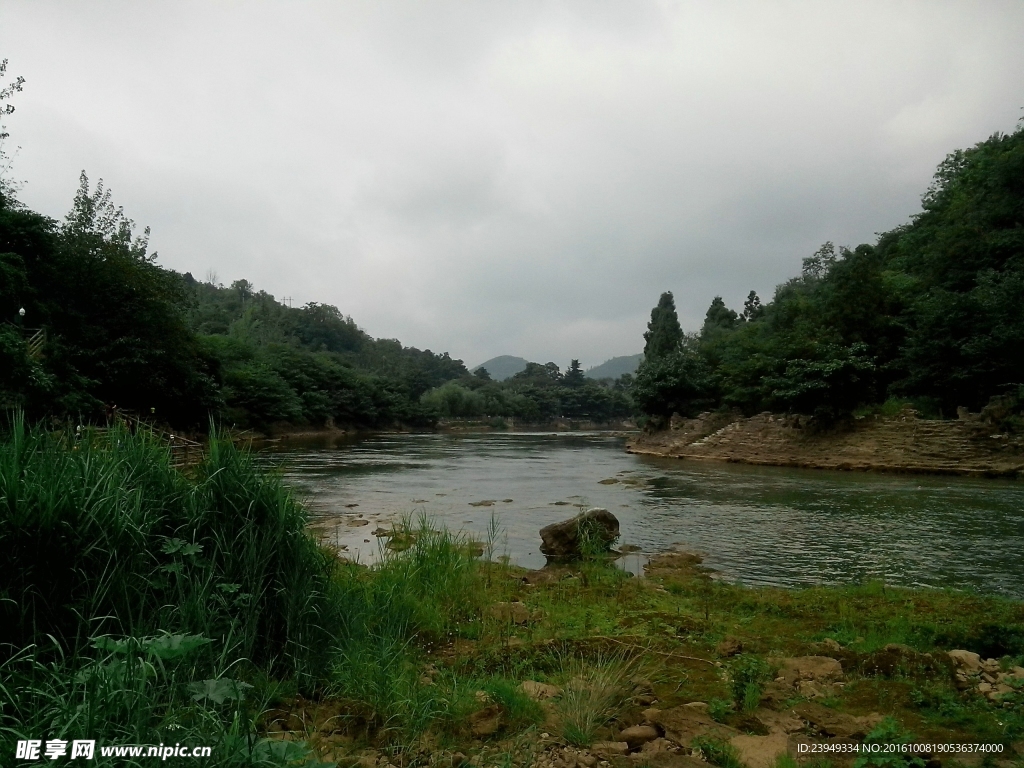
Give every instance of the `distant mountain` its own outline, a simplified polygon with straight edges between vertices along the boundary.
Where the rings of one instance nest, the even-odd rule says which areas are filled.
[[[643,354],[637,354],[635,355],[614,357],[597,366],[586,371],[584,376],[594,379],[610,378],[615,379],[625,374],[634,374],[636,370],[643,358]]]
[[[492,379],[498,381],[507,379],[526,368],[528,361],[522,358],[508,355],[503,355],[488,360],[472,369],[473,373],[480,368],[485,368],[490,375]]]

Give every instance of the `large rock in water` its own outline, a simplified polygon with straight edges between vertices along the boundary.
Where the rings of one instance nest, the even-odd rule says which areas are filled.
[[[554,559],[570,559],[582,556],[581,545],[585,536],[580,533],[586,531],[600,538],[602,550],[607,551],[619,536],[619,523],[616,517],[606,509],[594,507],[573,518],[543,527],[539,532],[543,542],[539,550],[548,557]]]

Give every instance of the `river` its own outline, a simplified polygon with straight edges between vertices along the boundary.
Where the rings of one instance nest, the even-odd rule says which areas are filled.
[[[371,532],[404,515],[428,515],[438,523],[483,540],[493,519],[503,531],[496,549],[524,567],[541,567],[539,528],[593,506],[609,508],[621,521],[621,544],[637,546],[647,556],[679,543],[706,554],[705,563],[725,579],[752,585],[792,586],[845,583],[873,579],[901,585],[957,588],[1024,598],[1024,482],[937,476],[869,474],[679,461],[626,454],[622,437],[600,433],[379,434],[355,439],[279,443],[261,454],[281,470],[287,484],[310,505],[322,532],[356,560],[372,562],[380,542]],[[637,572],[644,555],[623,558],[623,566]]]

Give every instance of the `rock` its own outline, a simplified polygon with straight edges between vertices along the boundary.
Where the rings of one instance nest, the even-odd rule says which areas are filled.
[[[660,734],[656,727],[648,725],[636,725],[627,728],[621,731],[618,736],[618,740],[626,742],[631,750],[635,750],[640,748],[646,743],[659,738]]]
[[[570,559],[580,557],[582,553],[580,549],[580,530],[583,525],[592,526],[603,541],[606,549],[619,537],[619,523],[616,517],[606,509],[594,507],[573,518],[543,527],[539,532],[543,542],[539,550],[548,557],[554,559]]]
[[[831,638],[826,638],[819,644],[826,649],[832,651],[843,651],[843,646],[835,640]]]
[[[800,657],[777,659],[773,660],[779,667],[779,681],[794,686],[800,681],[833,682],[843,677],[842,665],[835,659],[824,656],[806,656]]]
[[[599,481],[598,480],[599,484],[606,485],[616,484],[620,482],[617,478],[608,478]]]
[[[492,506],[495,504],[495,500],[482,500],[477,502],[470,502],[469,505],[475,507]]]
[[[493,735],[498,731],[501,725],[501,711],[499,705],[493,704],[491,705],[472,713],[467,720],[471,733],[474,737],[479,738]]]
[[[994,686],[990,686],[991,690],[986,695],[989,700],[994,701],[1000,701],[1004,695],[1013,693],[1015,690],[1012,686],[1005,684],[998,684]]]
[[[793,713],[809,723],[812,729],[817,735],[842,739],[863,740],[866,736],[881,720],[881,716],[875,715],[870,715],[863,717],[856,717],[830,709],[820,704],[813,702],[804,702],[793,708]]]
[[[693,756],[681,754],[666,750],[649,753],[645,751],[634,755],[640,765],[645,765],[651,768],[708,768],[709,764]]]
[[[788,734],[797,732],[803,729],[804,725],[803,721],[789,713],[763,709],[759,709],[754,714],[754,716],[770,734],[781,733]]]
[[[695,737],[705,735],[721,739],[727,739],[739,734],[736,730],[715,721],[699,708],[685,706],[681,706],[664,711],[652,708],[644,711],[644,716],[661,730],[669,740],[686,747],[690,747]]]
[[[451,755],[451,768],[461,768],[469,762],[466,755],[460,752],[456,752]]]
[[[981,674],[982,668],[979,654],[964,650],[954,650],[947,653],[956,668],[964,670],[969,674]]]
[[[660,752],[671,751],[674,746],[669,740],[662,737],[646,742],[642,747],[642,751],[645,755]]]
[[[520,690],[533,700],[540,701],[550,699],[561,695],[561,690],[559,687],[531,680],[527,680],[520,684]]]
[[[719,655],[729,657],[739,655],[743,650],[743,644],[738,638],[728,637],[717,645],[716,650]]]
[[[612,742],[606,741],[604,742],[595,742],[591,747],[592,752],[605,759],[611,759],[617,757],[625,756],[629,750],[629,745],[623,741]]]
[[[514,601],[512,602],[499,602],[487,607],[486,614],[490,617],[501,621],[525,625],[530,621],[530,611],[524,603]]]
[[[749,768],[772,768],[779,756],[786,754],[788,750],[788,736],[784,733],[776,733],[765,736],[747,735],[734,736],[729,742],[738,754],[739,760]]]
[[[577,763],[587,768],[593,768],[597,763],[597,759],[592,755],[585,753],[583,753],[576,756]]]
[[[362,518],[356,518],[348,521],[347,525],[351,527],[358,527],[368,525],[370,521],[366,519]]]

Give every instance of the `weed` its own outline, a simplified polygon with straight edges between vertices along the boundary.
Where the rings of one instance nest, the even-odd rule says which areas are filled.
[[[592,743],[599,728],[616,715],[625,702],[627,682],[636,673],[639,663],[620,654],[612,657],[598,658],[586,665],[575,659],[567,665],[564,672],[567,679],[563,686],[562,695],[556,706],[562,722],[562,737],[573,746],[587,747]]]
[[[738,710],[743,711],[751,711],[757,708],[764,690],[764,684],[772,678],[772,667],[761,657],[749,654],[741,654],[730,665],[731,686],[733,699]]]
[[[889,751],[869,754],[865,756],[858,757],[854,764],[854,768],[866,768],[870,766],[877,768],[924,768],[926,760],[915,754],[896,751]],[[914,742],[914,736],[903,729],[893,717],[887,717],[866,736],[863,744],[870,745],[897,745],[910,744]]]
[[[735,749],[726,742],[706,736],[699,736],[692,741],[693,748],[701,753],[705,761],[720,768],[745,768]]]

